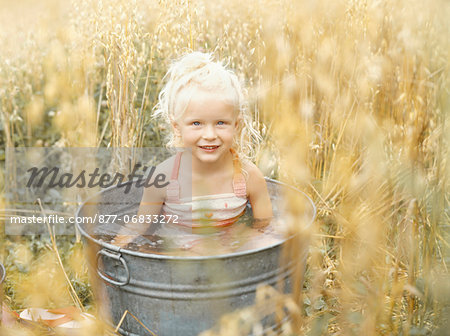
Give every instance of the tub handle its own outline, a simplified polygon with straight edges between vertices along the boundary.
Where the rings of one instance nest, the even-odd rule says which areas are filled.
[[[128,284],[130,280],[130,274],[128,266],[125,260],[122,256],[121,253],[114,253],[107,250],[102,249],[97,252],[97,274],[105,281],[113,285],[118,286],[124,286]],[[108,257],[117,261],[120,261],[124,268],[126,273],[126,277],[125,281],[120,281],[112,279],[100,270],[98,263],[101,255]]]

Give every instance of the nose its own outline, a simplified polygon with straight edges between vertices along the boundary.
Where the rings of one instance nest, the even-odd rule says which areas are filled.
[[[207,125],[204,129],[204,130],[202,135],[203,139],[208,140],[213,140],[217,138],[216,130],[215,129],[213,125]]]

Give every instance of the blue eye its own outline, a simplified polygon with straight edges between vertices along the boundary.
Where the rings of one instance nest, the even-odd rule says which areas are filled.
[[[200,122],[196,121],[192,122],[192,125],[197,126],[201,125],[200,124]]]
[[[219,125],[223,125],[226,124],[222,121],[218,121],[217,125],[218,124]]]

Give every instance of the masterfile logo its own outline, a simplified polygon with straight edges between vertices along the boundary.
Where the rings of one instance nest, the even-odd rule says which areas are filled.
[[[127,180],[135,183],[137,187],[149,187],[154,186],[157,188],[163,188],[169,184],[165,174],[159,173],[154,176],[156,166],[147,167],[139,163],[134,165],[131,173],[127,175],[117,172],[113,174],[107,173],[100,174],[98,166],[90,173],[83,169],[77,176],[71,173],[62,173],[59,167],[55,167],[51,168],[47,167],[33,167],[27,170],[30,176],[26,185],[28,188],[32,186],[42,187],[47,182],[48,187],[71,188],[96,188],[94,187],[107,188],[113,186],[124,187],[127,194],[134,183],[125,183]],[[143,166],[143,174],[136,173]]]
[[[131,199],[139,204],[143,188],[165,188],[169,183],[170,177],[157,170],[157,165],[175,154],[165,148],[60,148],[24,147],[6,149],[5,176],[5,194],[6,207],[11,218],[15,216],[15,221],[6,221],[5,230],[6,234],[44,234],[49,230],[42,223],[55,225],[58,234],[73,234],[74,227],[70,225],[70,221],[29,221],[26,217],[32,216],[45,218],[57,214],[66,216],[66,219],[74,215],[82,202],[97,195],[106,189],[115,188],[117,209],[127,208]]]

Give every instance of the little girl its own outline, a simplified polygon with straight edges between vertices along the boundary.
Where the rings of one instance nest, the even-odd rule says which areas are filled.
[[[170,219],[171,225],[176,225],[191,233],[199,233],[208,228],[220,228],[232,225],[244,212],[248,201],[251,205],[254,219],[258,222],[265,223],[272,217],[272,208],[265,181],[261,171],[250,161],[254,156],[254,145],[259,143],[260,135],[252,125],[252,119],[245,102],[242,88],[236,75],[218,62],[214,62],[210,54],[194,52],[184,56],[171,66],[166,76],[167,82],[159,96],[159,101],[154,111],[154,117],[162,118],[170,127],[172,131],[167,146],[185,149],[157,166],[157,173],[161,173],[170,178],[170,182],[166,188],[149,187],[144,190],[139,209],[138,215],[163,214]],[[133,238],[129,236],[117,235],[115,243],[123,247]],[[147,228],[134,228],[140,233]]]

